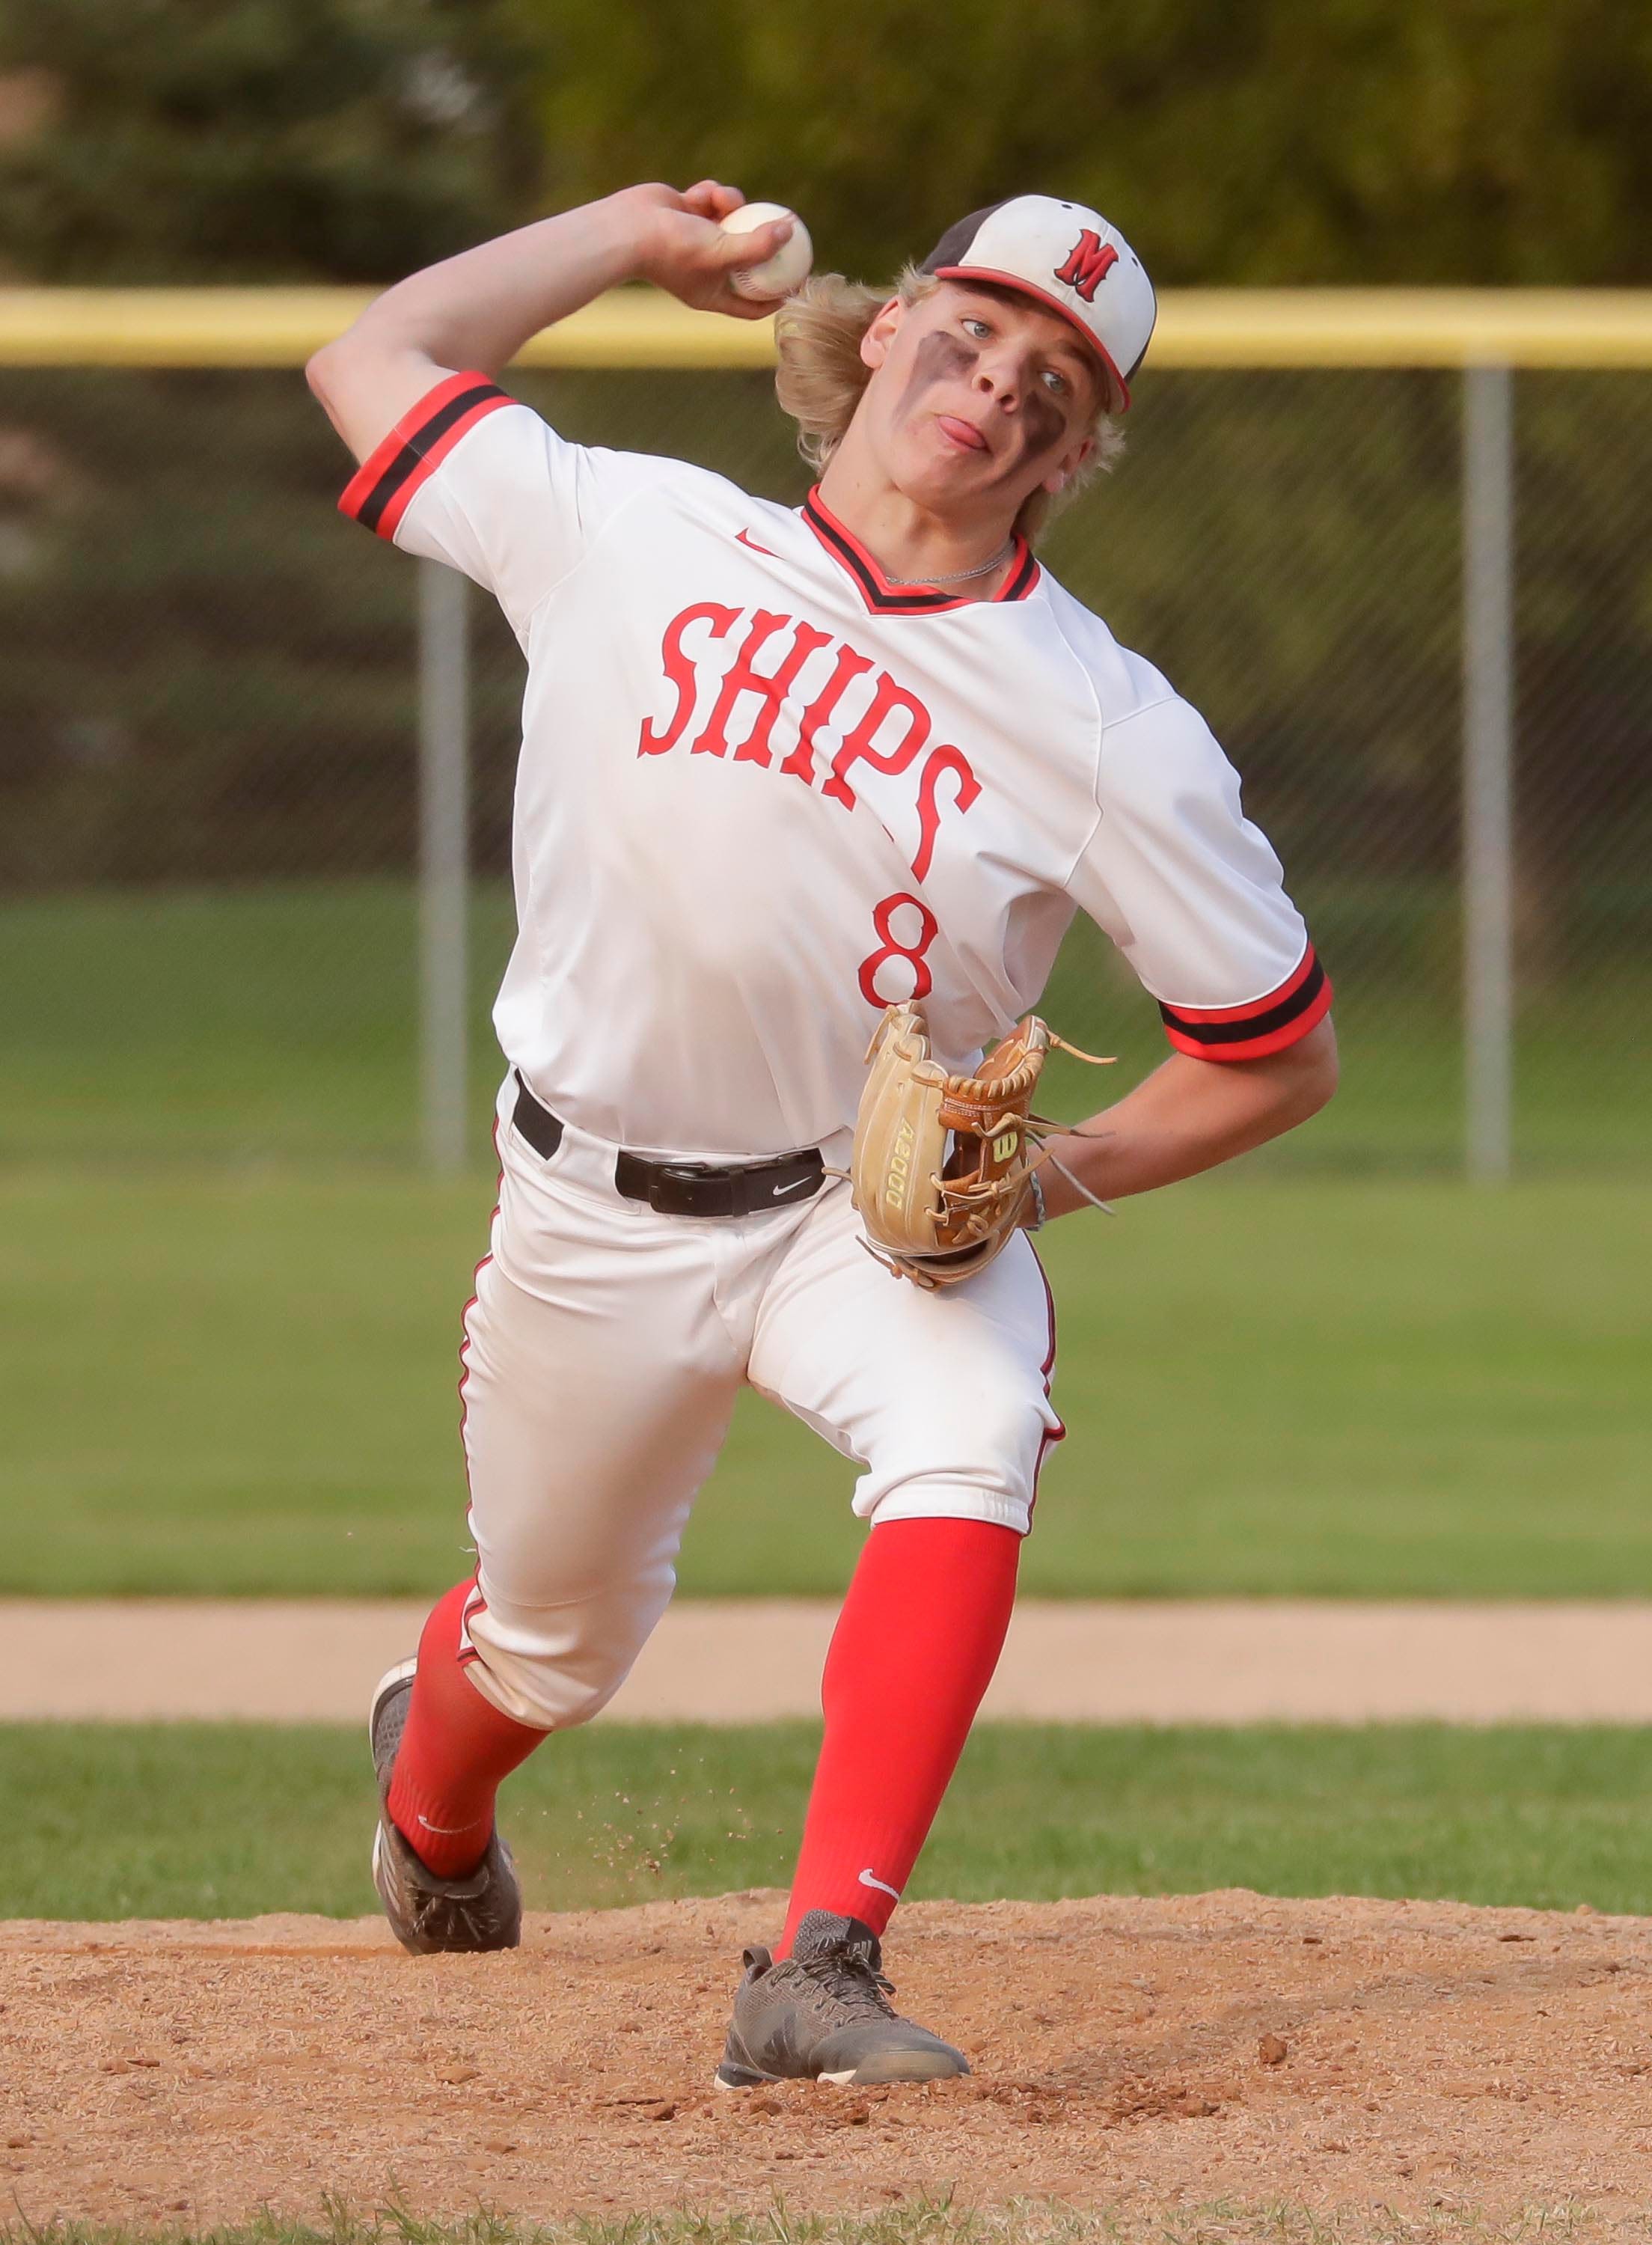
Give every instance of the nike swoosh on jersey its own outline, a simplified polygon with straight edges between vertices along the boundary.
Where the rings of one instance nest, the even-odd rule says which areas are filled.
[[[858,1874],[858,1882],[867,1887],[879,1890],[898,1901],[900,1890],[877,1877],[869,1868]]]
[[[736,541],[745,545],[750,549],[767,555],[770,558],[778,558],[772,550],[762,545],[750,537],[747,531],[743,529],[736,534]]]

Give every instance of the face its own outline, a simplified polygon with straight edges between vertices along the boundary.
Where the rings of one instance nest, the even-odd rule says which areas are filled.
[[[1034,489],[1059,491],[1093,449],[1088,430],[1103,400],[1100,369],[1068,323],[1029,299],[1005,291],[947,281],[914,305],[891,301],[871,323],[860,349],[872,376],[855,417],[856,428],[884,474],[904,495],[939,513],[987,512],[1011,519]]]

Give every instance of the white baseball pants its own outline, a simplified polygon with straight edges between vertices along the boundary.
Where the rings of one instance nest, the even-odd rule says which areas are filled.
[[[846,1184],[830,1183],[796,1210],[728,1219],[662,1216],[617,1192],[613,1146],[569,1128],[547,1161],[511,1127],[515,1081],[508,1079],[499,1106],[500,1198],[462,1345],[464,1432],[479,1574],[466,1614],[471,1680],[498,1709],[528,1726],[561,1729],[590,1719],[616,1692],[671,1597],[676,1556],[694,1497],[715,1462],[742,1381],[783,1407],[862,1467],[853,1509],[870,1522],[938,1516],[979,1519],[1027,1531],[1043,1453],[1063,1432],[1047,1393],[1054,1353],[1053,1306],[1031,1241],[1021,1235],[977,1278],[933,1294],[892,1277],[862,1245]],[[829,1165],[846,1165],[848,1134],[823,1149]]]

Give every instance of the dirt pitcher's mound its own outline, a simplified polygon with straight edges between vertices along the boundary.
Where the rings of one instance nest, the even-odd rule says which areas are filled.
[[[531,1920],[520,1953],[475,1959],[404,1957],[378,1924],[275,1917],[234,1924],[15,1925],[0,1930],[0,2185],[28,2217],[224,2221],[257,2208],[314,2211],[324,2192],[370,2206],[394,2191],[420,2213],[489,2206],[531,2216],[675,2207],[863,2206],[955,2189],[970,2202],[1046,2194],[1083,2204],[1301,2201],[1312,2207],[1473,2205],[1493,2215],[1563,2200],[1624,2214],[1652,2198],[1652,1921],[1359,1901],[1286,1902],[1235,1891],[1195,1898],[908,1908],[889,1957],[904,2008],[959,2041],[978,2069],[960,2082],[863,2092],[799,2086],[735,2096],[711,2087],[741,1941],[773,1935],[781,1898],[765,1894]]]

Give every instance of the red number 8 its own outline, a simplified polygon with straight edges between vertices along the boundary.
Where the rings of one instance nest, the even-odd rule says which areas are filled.
[[[917,897],[900,892],[880,901],[872,910],[872,922],[882,945],[862,963],[858,975],[860,989],[868,1004],[880,1010],[889,1005],[924,999],[933,987],[932,976],[924,955],[939,930],[933,912]],[[912,967],[912,988],[890,994],[881,994],[877,987],[878,973],[885,962],[892,959],[905,959]],[[910,907],[918,914],[919,928],[916,942],[903,943],[893,932],[892,915],[903,906]]]

